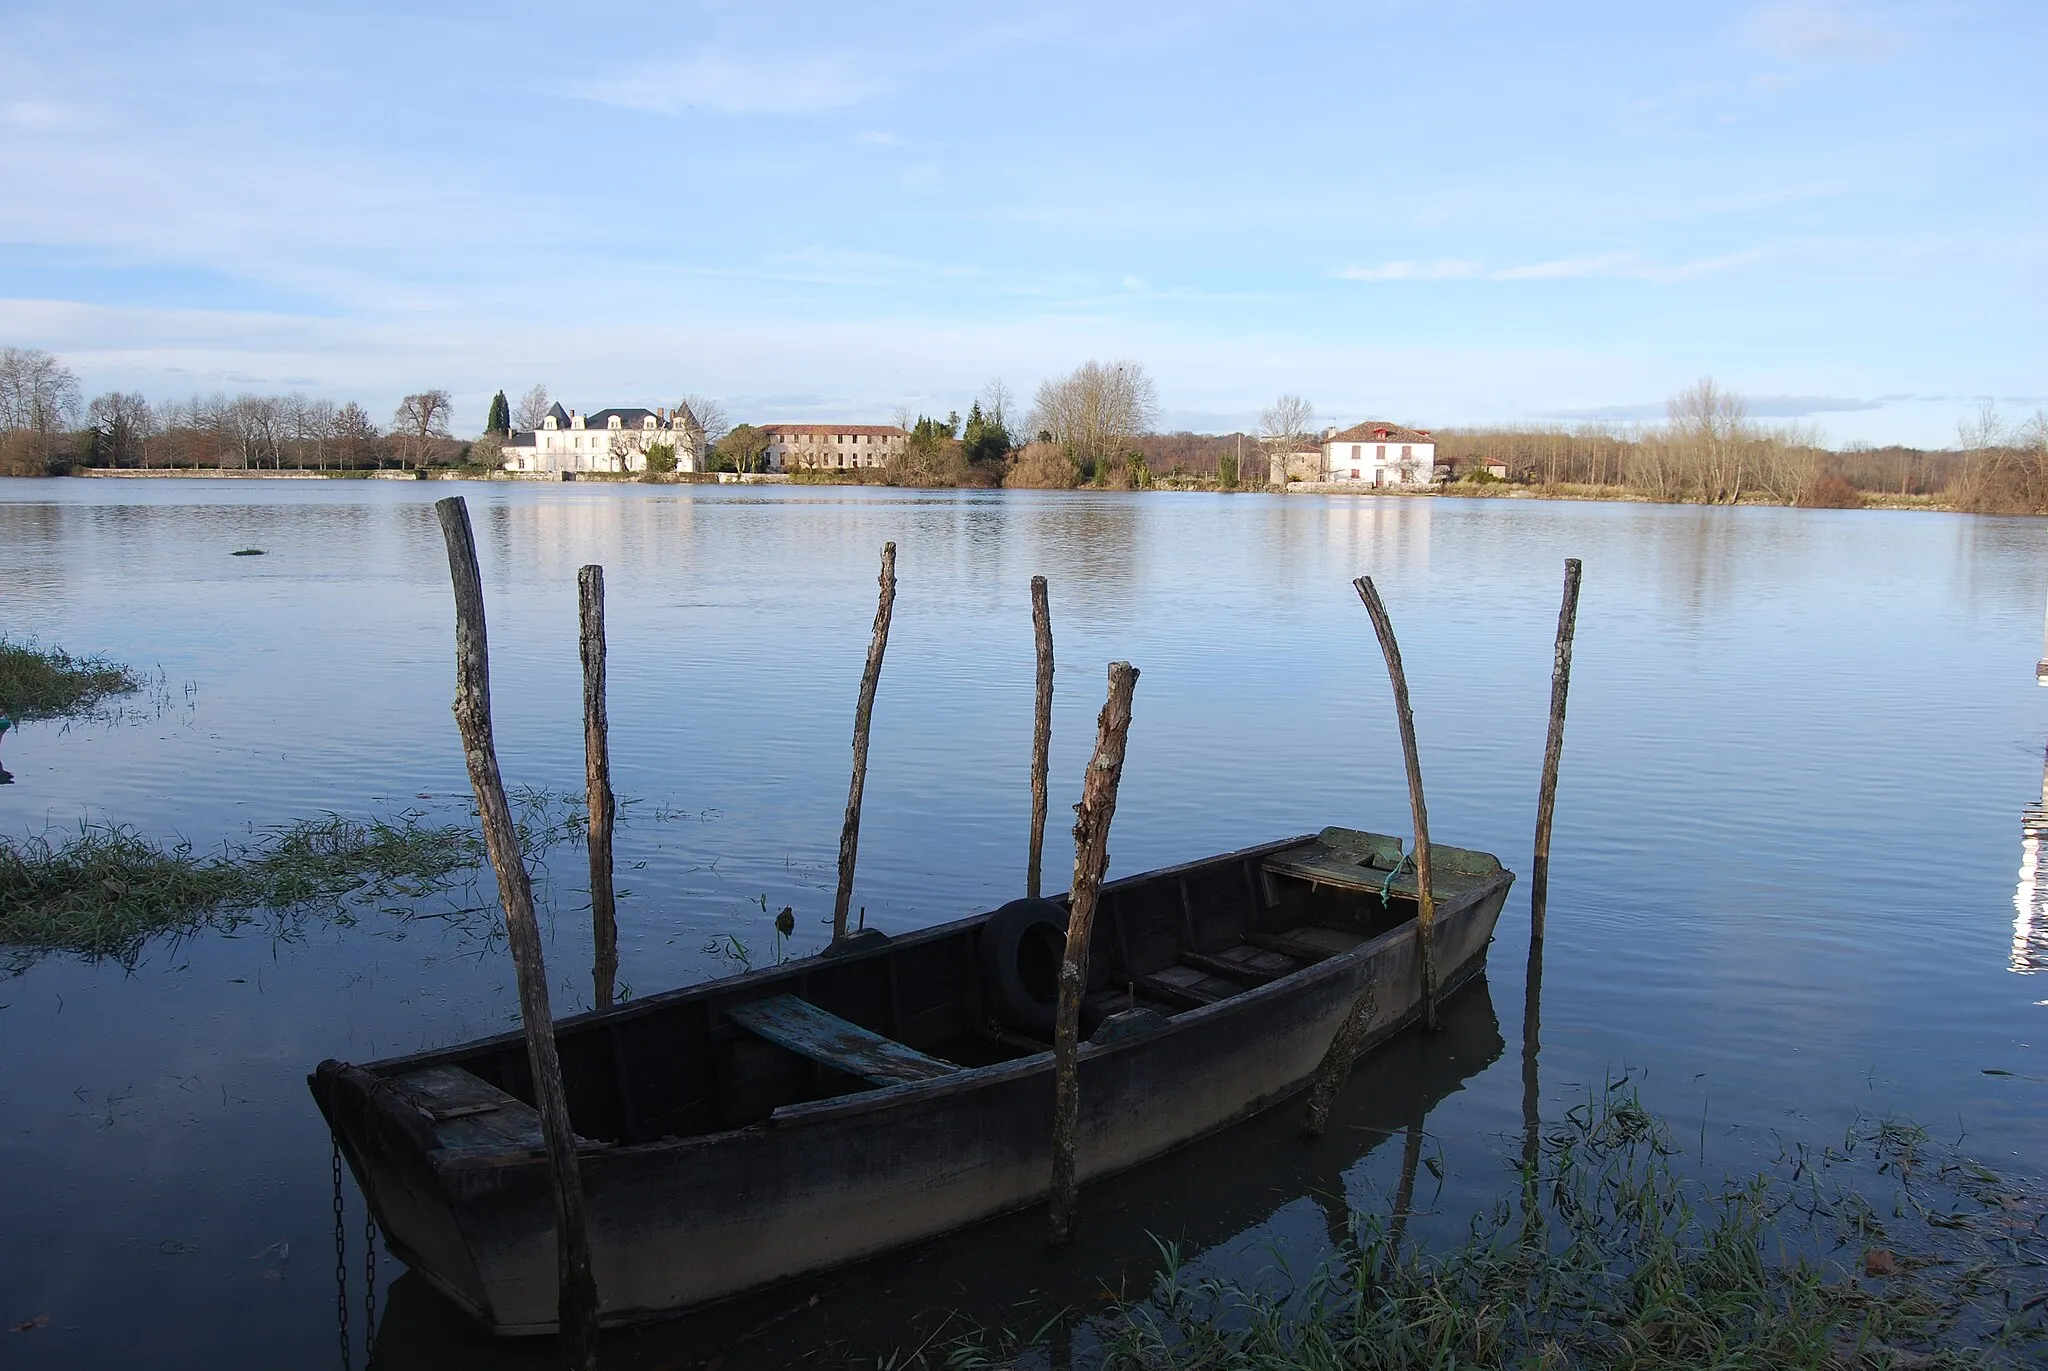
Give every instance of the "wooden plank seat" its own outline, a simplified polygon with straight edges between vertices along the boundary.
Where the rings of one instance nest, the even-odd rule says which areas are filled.
[[[1419,888],[1413,862],[1403,857],[1398,839],[1331,827],[1307,843],[1267,855],[1262,864],[1267,873],[1296,878],[1315,884],[1391,897],[1419,898]],[[1431,848],[1433,893],[1438,900],[1449,899],[1490,882],[1500,870],[1498,862],[1487,854],[1432,843]]]
[[[907,1046],[858,1026],[793,995],[783,994],[724,1007],[725,1018],[741,1028],[798,1055],[883,1087],[928,1080],[959,1072],[960,1066],[922,1054]]]
[[[391,1078],[393,1085],[429,1123],[441,1148],[485,1148],[540,1149],[544,1144],[539,1115],[534,1107],[454,1064],[416,1069]]]

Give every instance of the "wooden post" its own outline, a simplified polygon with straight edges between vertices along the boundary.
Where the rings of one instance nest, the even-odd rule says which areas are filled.
[[[558,1326],[567,1365],[575,1371],[595,1367],[598,1331],[598,1296],[591,1261],[587,1219],[553,1025],[541,942],[533,907],[530,883],[498,766],[492,724],[484,599],[473,535],[464,498],[450,497],[435,504],[448,553],[456,609],[457,687],[454,706],[490,858],[498,881],[518,986],[522,1023],[555,1199],[559,1282]]]
[[[1540,1013],[1543,942],[1540,937],[1532,937],[1528,955],[1525,983],[1525,1008],[1523,1024],[1522,1084],[1523,1137],[1522,1141],[1523,1197],[1525,1236],[1534,1232],[1540,1212],[1537,1178],[1540,1141]]]
[[[1076,857],[1064,954],[1059,974],[1054,1046],[1055,1088],[1049,1234],[1054,1245],[1064,1245],[1072,1236],[1075,1201],[1075,1154],[1077,1141],[1079,1014],[1087,979],[1088,952],[1097,900],[1108,862],[1107,840],[1115,808],[1132,714],[1132,699],[1139,671],[1126,662],[1110,663],[1108,695],[1098,721],[1098,740],[1086,773],[1075,825]]]
[[[612,1007],[618,966],[617,931],[613,860],[614,797],[609,780],[603,568],[590,564],[578,570],[579,609],[588,804],[587,838],[594,945],[593,976],[597,1007]]]
[[[1438,1027],[1437,998],[1438,977],[1433,948],[1434,907],[1426,808],[1411,706],[1398,644],[1387,611],[1370,577],[1362,576],[1353,583],[1369,614],[1389,670],[1404,755],[1414,829],[1414,860],[1418,887],[1417,933],[1422,973],[1422,1022],[1431,1031]]]
[[[1054,676],[1054,660],[1047,583],[1044,576],[1033,576],[1030,587],[1036,644],[1036,691],[1031,780],[1032,805],[1029,860],[1027,874],[1027,897],[1035,899],[1041,896],[1043,841],[1047,815],[1047,782]]]
[[[895,566],[896,545],[886,541],[882,550],[878,607],[858,698],[853,741],[853,768],[840,845],[837,889],[834,908],[833,941],[846,937],[857,851],[859,827],[873,707],[886,647],[896,587]]]
[[[1582,563],[1574,558],[1565,561],[1565,577],[1555,645],[1549,722],[1541,776],[1531,883],[1531,943],[1538,943],[1545,937],[1549,860],[1555,793],[1561,759]]]

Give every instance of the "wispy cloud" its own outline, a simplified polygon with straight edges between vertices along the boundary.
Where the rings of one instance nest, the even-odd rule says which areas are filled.
[[[709,48],[691,55],[636,64],[617,74],[565,86],[564,94],[589,101],[671,116],[696,108],[728,114],[817,114],[860,105],[891,89],[898,66],[873,54],[850,51],[743,53],[724,48]]]
[[[1334,273],[1338,279],[1367,282],[1470,280],[1504,281],[1626,279],[1663,283],[1686,280],[1743,265],[1764,256],[1762,249],[1661,266],[1635,253],[1607,253],[1491,268],[1481,261],[1466,259],[1443,259],[1432,261],[1396,260],[1373,266],[1347,266]]]
[[[1904,35],[1869,18],[1855,6],[1823,0],[1782,0],[1758,8],[1742,23],[1742,36],[1753,46],[1779,58],[1807,61],[1879,62],[1890,57],[1904,45]]]

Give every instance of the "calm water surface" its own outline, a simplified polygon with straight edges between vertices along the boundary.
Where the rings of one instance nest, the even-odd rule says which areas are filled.
[[[1954,1134],[1995,1167],[2048,1175],[2042,919],[2022,875],[2021,809],[2040,798],[2048,695],[2033,684],[2048,577],[2048,524],[1927,514],[1425,500],[488,485],[467,487],[486,571],[500,756],[511,784],[571,794],[582,785],[574,570],[607,567],[614,786],[630,803],[619,837],[622,981],[645,992],[732,970],[731,941],[772,956],[768,910],[796,907],[799,952],[822,944],[879,544],[897,541],[901,589],[874,731],[856,900],[882,929],[912,929],[1012,898],[1023,886],[1032,667],[1027,580],[1051,578],[1059,664],[1053,764],[1055,820],[1075,798],[1109,659],[1142,668],[1111,866],[1120,875],[1331,823],[1406,832],[1406,792],[1382,664],[1349,578],[1373,574],[1402,633],[1438,840],[1491,850],[1526,876],[1562,558],[1583,557],[1587,574],[1555,847],[1540,1070],[1548,1114],[1627,1071],[1714,1167],[1747,1165],[1789,1140],[1832,1141],[1859,1112],[1897,1111]],[[336,1357],[329,1144],[302,1077],[323,1056],[368,1060],[507,1028],[517,1015],[508,957],[457,909],[489,900],[488,884],[276,939],[258,930],[154,946],[134,968],[49,957],[0,985],[0,1321],[51,1320],[0,1345],[9,1366],[300,1364]],[[0,481],[0,631],[162,670],[162,690],[110,720],[30,725],[6,737],[0,828],[15,836],[112,821],[204,848],[321,812],[465,818],[467,785],[452,716],[452,619],[445,560],[430,506],[446,484]],[[1287,1110],[1088,1193],[1077,1249],[1048,1257],[1038,1214],[1015,1217],[886,1263],[610,1342],[621,1365],[687,1365],[737,1336],[727,1366],[870,1357],[924,1337],[933,1307],[996,1321],[1148,1278],[1158,1232],[1223,1270],[1315,1259],[1348,1206],[1384,1206],[1406,1153],[1441,1163],[1423,1198],[1451,1227],[1505,1184],[1520,1125],[1525,879],[1504,915],[1487,985],[1458,1001],[1445,1035],[1404,1039],[1354,1077],[1328,1139],[1304,1145]],[[492,1343],[390,1263],[377,1365],[543,1365],[545,1346]],[[556,1011],[590,1004],[590,951],[581,849],[557,848],[541,888]],[[1067,861],[1057,821],[1047,869]]]

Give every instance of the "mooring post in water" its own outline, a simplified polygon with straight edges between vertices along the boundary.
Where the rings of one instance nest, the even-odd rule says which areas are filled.
[[[594,947],[593,981],[598,1008],[613,1005],[618,962],[613,856],[614,797],[609,780],[608,732],[603,568],[597,564],[579,569],[579,643],[582,668],[588,815],[587,834]]]
[[[1417,933],[1422,975],[1422,1019],[1425,1027],[1433,1031],[1438,1027],[1438,976],[1433,947],[1434,906],[1427,815],[1410,699],[1398,645],[1388,613],[1369,575],[1355,579],[1355,587],[1370,617],[1389,670],[1404,756],[1414,829],[1413,861],[1416,871],[1418,891]]]
[[[1531,881],[1531,943],[1538,943],[1545,937],[1549,859],[1555,796],[1563,745],[1577,604],[1579,595],[1582,565],[1578,558],[1565,560],[1565,577],[1555,645],[1549,721],[1541,775]]]
[[[1540,1084],[1539,1080],[1540,1018],[1543,942],[1540,937],[1532,937],[1528,953],[1525,983],[1525,1007],[1523,1023],[1522,1086],[1523,1133],[1521,1159],[1523,1174],[1523,1197],[1525,1240],[1534,1232],[1540,1213],[1537,1182],[1540,1140]]]
[[[472,530],[464,498],[450,497],[435,504],[447,548],[456,609],[457,685],[454,707],[488,851],[499,886],[518,987],[523,1028],[555,1200],[559,1285],[557,1322],[569,1368],[581,1371],[595,1366],[598,1328],[598,1297],[591,1260],[587,1217],[557,1050],[541,943],[534,912],[530,883],[497,761],[492,723],[484,598]]]
[[[1036,648],[1036,690],[1031,778],[1031,824],[1026,896],[1035,899],[1041,896],[1043,841],[1047,815],[1047,782],[1054,676],[1054,662],[1047,582],[1044,576],[1033,576],[1030,585]]]
[[[1107,842],[1123,768],[1138,670],[1125,661],[1110,663],[1108,695],[1098,721],[1098,740],[1086,773],[1075,825],[1076,857],[1064,952],[1059,973],[1054,1045],[1055,1088],[1049,1234],[1055,1246],[1067,1243],[1073,1231],[1078,1120],[1078,1060],[1080,1007],[1087,980],[1088,956],[1094,915],[1109,857]]]
[[[858,698],[853,739],[853,768],[840,845],[837,888],[833,921],[833,941],[846,937],[856,860],[859,828],[873,708],[888,637],[896,588],[895,567],[896,545],[890,540],[882,547],[878,607]]]

